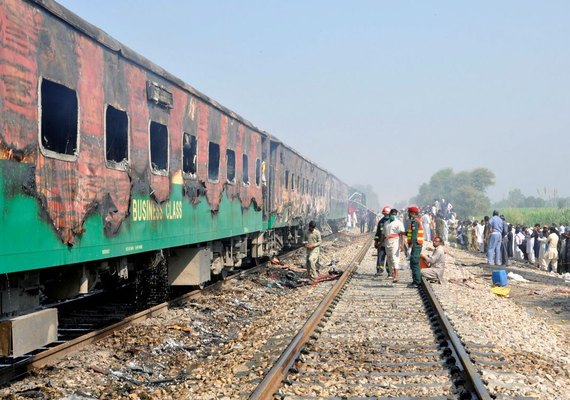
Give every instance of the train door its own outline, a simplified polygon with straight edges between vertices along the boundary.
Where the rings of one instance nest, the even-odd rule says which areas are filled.
[[[262,200],[262,206],[263,218],[266,219],[269,213],[269,201],[268,176],[268,160],[267,137],[262,135],[261,140],[261,162]]]
[[[275,207],[276,203],[276,191],[278,187],[276,168],[278,157],[278,149],[281,143],[273,141],[270,141],[270,147],[268,175],[269,179],[268,186],[268,212],[270,215],[276,211]]]

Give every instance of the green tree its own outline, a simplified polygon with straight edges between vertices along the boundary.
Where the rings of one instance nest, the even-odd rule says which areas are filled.
[[[411,200],[420,205],[424,205],[433,204],[434,200],[443,198],[452,203],[456,212],[460,218],[471,216],[478,216],[482,215],[490,209],[490,201],[486,194],[486,190],[495,183],[495,176],[493,172],[485,168],[480,168],[469,171],[461,171],[455,174],[451,168],[447,168],[436,172],[427,183],[421,185],[416,196]]]

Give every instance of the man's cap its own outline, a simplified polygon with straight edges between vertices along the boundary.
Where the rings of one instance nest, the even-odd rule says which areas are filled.
[[[391,210],[391,207],[389,206],[384,206],[382,210],[382,213],[385,214],[389,214]]]
[[[420,211],[418,207],[416,206],[410,206],[409,208],[408,206],[408,211],[411,212],[419,213]]]

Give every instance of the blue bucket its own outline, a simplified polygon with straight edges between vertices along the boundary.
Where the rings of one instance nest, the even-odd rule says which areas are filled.
[[[494,270],[492,273],[492,281],[494,286],[506,286],[507,284],[507,275],[505,270]]]

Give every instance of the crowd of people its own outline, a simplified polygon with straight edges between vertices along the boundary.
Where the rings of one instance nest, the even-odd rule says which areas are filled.
[[[517,260],[526,262],[546,271],[553,271],[561,274],[570,273],[570,228],[567,223],[553,224],[549,226],[542,226],[538,223],[533,226],[512,225],[498,211],[494,211],[492,217],[485,216],[481,221],[463,221],[457,224],[456,233],[458,244],[464,246],[468,251],[481,252],[487,254],[487,263],[491,265],[509,265],[509,260]]]
[[[459,245],[470,251],[484,253],[487,257],[487,264],[492,265],[509,265],[509,260],[525,261],[545,271],[553,271],[561,274],[570,273],[570,227],[568,222],[546,226],[538,224],[532,226],[512,225],[497,210],[493,211],[492,217],[486,216],[479,221],[473,220],[457,221],[452,205],[443,200],[437,200],[431,205],[423,208],[422,222],[424,229],[424,239],[430,241],[433,232],[443,239],[445,243],[449,242],[450,231]]]
[[[347,229],[358,228],[361,233],[372,232],[376,227],[375,246],[378,250],[376,274],[383,277],[385,269],[389,279],[398,282],[398,274],[400,254],[404,253],[409,260],[412,274],[412,282],[407,287],[418,287],[422,276],[433,282],[442,282],[445,265],[445,256],[444,245],[452,241],[470,251],[485,254],[489,265],[509,265],[509,260],[517,260],[529,263],[545,271],[553,271],[561,274],[570,273],[570,227],[567,222],[548,226],[535,225],[531,227],[509,224],[504,217],[494,210],[492,217],[486,216],[480,220],[472,220],[458,221],[452,204],[444,198],[435,200],[433,204],[421,208],[409,206],[407,215],[401,215],[397,209],[386,206],[381,210],[381,219],[374,211],[367,209],[359,212],[355,209],[349,210],[347,221]],[[433,243],[434,249],[431,255],[421,252],[424,241]],[[420,268],[421,258],[429,268]]]
[[[378,250],[376,269],[376,275],[382,277],[386,268],[387,279],[391,279],[394,283],[398,282],[398,272],[400,261],[400,254],[405,253],[409,259],[412,281],[407,287],[416,288],[420,286],[422,276],[431,281],[441,283],[445,266],[445,254],[441,246],[442,241],[438,236],[432,240],[435,248],[433,254],[429,255],[422,253],[423,245],[425,238],[425,232],[420,215],[420,209],[415,206],[408,207],[407,220],[406,225],[396,209],[385,206],[382,211],[383,216],[378,223],[375,238],[375,246]],[[421,258],[425,260],[429,268],[420,269]]]

